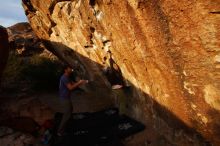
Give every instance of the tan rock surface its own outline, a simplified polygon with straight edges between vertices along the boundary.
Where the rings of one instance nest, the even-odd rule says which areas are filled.
[[[220,36],[220,19],[219,15],[220,5],[220,0],[181,1],[167,0],[151,1],[137,0],[123,0],[119,1],[107,0],[103,1],[91,0],[76,0],[72,1],[52,0],[46,0],[42,3],[37,0],[23,0],[24,9],[33,29],[38,37],[45,40],[48,46],[56,52],[58,56],[73,65],[76,64],[76,60],[83,64],[84,75],[94,82],[96,89],[108,85],[106,78],[102,75],[102,69],[109,66],[110,52],[114,61],[118,64],[122,72],[123,76],[133,87],[133,97],[128,99],[128,113],[146,124],[149,123],[170,141],[178,146],[181,140],[193,141],[190,144],[198,144],[195,139],[184,136],[181,129],[187,129],[195,130],[199,133],[208,141],[216,145],[220,144],[220,80],[220,56]]]

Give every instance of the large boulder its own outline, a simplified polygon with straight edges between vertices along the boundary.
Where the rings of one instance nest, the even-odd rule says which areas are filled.
[[[1,26],[0,27],[0,86],[1,84],[1,80],[2,74],[6,65],[9,53],[9,49],[8,34],[6,28],[5,28]]]
[[[146,124],[149,124],[157,130],[174,144],[181,145],[179,142],[184,140],[186,145],[190,145],[196,144],[196,140],[191,137],[190,132],[199,135],[208,141],[215,145],[220,145],[220,70],[220,47],[219,40],[220,32],[219,25],[220,27],[219,11],[220,1],[204,0],[197,1],[153,0],[146,1],[142,0],[119,0],[121,1],[105,0],[101,1],[95,0],[46,0],[42,3],[37,0],[23,0],[23,5],[25,12],[34,31],[38,37],[44,40],[50,50],[53,50],[61,58],[74,65],[77,60],[83,64],[85,76],[96,82],[96,90],[100,87],[108,87],[108,83],[106,79],[103,75],[102,70],[109,67],[111,58],[119,66],[123,76],[133,88],[133,96],[128,99],[128,114],[132,115]],[[99,100],[106,102],[104,97]]]

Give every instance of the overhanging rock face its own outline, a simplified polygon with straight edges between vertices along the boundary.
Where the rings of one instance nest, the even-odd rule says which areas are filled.
[[[23,0],[23,5],[27,16],[33,29],[39,38],[43,39],[59,57],[67,61],[72,64],[76,63],[76,58],[83,64],[84,72],[90,79],[97,82],[96,86],[105,87],[107,84],[106,80],[102,73],[102,69],[109,66],[109,59],[112,58],[120,68],[124,77],[134,88],[133,97],[129,99],[129,112],[142,121],[153,121],[154,127],[160,129],[164,129],[164,133],[168,131],[167,125],[176,129],[180,123],[185,126],[194,129],[209,141],[216,145],[220,144],[220,54],[220,19],[219,15],[220,5],[220,1],[216,0],[202,0],[198,1],[152,0],[147,1],[141,0],[122,0],[118,1],[108,0],[45,0],[43,3],[38,0]]]

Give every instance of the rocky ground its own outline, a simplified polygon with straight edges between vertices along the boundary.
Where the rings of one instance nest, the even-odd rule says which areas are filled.
[[[0,97],[1,108],[0,117],[1,124],[0,122],[0,145],[19,146],[25,146],[30,145],[37,146],[46,145],[42,143],[43,128],[41,127],[43,123],[49,119],[53,118],[55,112],[59,112],[62,110],[62,106],[59,104],[59,100],[57,92],[53,92],[35,93],[36,94],[28,95],[20,94],[20,96],[9,97],[3,96],[6,98]],[[141,146],[171,146],[172,144],[167,141],[166,138],[160,136],[151,125],[151,123],[148,124],[150,125],[146,125],[146,130],[129,137],[123,141],[124,146],[137,146],[137,144]],[[100,98],[92,93],[79,91],[74,93],[73,92],[72,101],[74,107],[73,112],[91,112],[96,111],[112,106],[112,104],[106,105],[101,102]],[[38,134],[36,135],[32,132],[36,132],[37,130]],[[20,120],[16,118],[20,116]]]
[[[12,124],[8,124],[2,123],[0,129],[0,145],[19,146],[28,146],[26,145],[40,146],[47,145],[42,143],[42,138],[45,131],[41,127],[45,121],[53,118],[55,112],[59,112],[63,109],[59,102],[58,96],[56,92],[45,92],[26,96],[13,98],[9,98],[5,99],[0,97],[1,101],[1,109],[0,121],[6,121]],[[137,144],[141,146],[176,146],[171,142],[170,142],[164,137],[160,135],[160,131],[156,131],[152,125],[152,123],[148,123],[145,130],[129,137],[121,142],[126,146],[137,146]],[[85,92],[77,92],[73,94],[72,101],[74,107],[73,112],[91,112],[100,110],[112,105],[109,102],[109,105],[103,104],[100,99],[101,98],[91,93]],[[189,145],[189,143],[182,141],[182,146]],[[37,128],[38,136],[33,133]],[[19,120],[17,117],[20,117],[20,122]],[[181,137],[178,138],[181,140]]]
[[[53,118],[55,112],[62,112],[62,107],[59,103],[58,93],[54,92],[43,93],[38,93],[31,95],[26,95],[20,93],[21,96],[15,95],[0,97],[0,105],[1,103],[0,110],[1,110],[0,115],[0,145],[21,146],[25,146],[29,144],[34,144],[32,145],[37,146],[41,144],[41,139],[43,132],[42,126],[44,122]],[[97,97],[97,96],[91,93],[83,92],[75,92],[72,99],[74,107],[74,112],[89,112],[96,111],[112,106],[110,102],[109,105],[103,104],[100,100],[101,97]],[[37,136],[36,134],[37,131]]]

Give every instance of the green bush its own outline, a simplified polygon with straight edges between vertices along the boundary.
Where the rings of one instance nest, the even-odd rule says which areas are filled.
[[[31,57],[21,57],[17,55],[13,52],[11,52],[8,61],[6,68],[3,75],[3,84],[4,84],[6,88],[15,88],[19,90],[20,88],[24,88],[25,86],[33,90],[55,90],[58,88],[59,78],[61,74],[61,64],[59,60],[52,60],[48,58],[42,57],[38,55],[35,55]]]
[[[19,75],[19,74],[23,68],[22,64],[22,60],[20,59],[18,59],[18,58],[14,52],[10,52],[6,68],[4,71],[3,76],[4,81],[9,81],[18,80],[20,76]]]
[[[19,83],[17,81],[21,80],[21,72],[23,69],[23,64],[22,66],[23,62],[22,59],[19,58],[14,52],[10,52],[7,64],[2,76],[2,84],[3,88],[16,89],[19,87]]]

